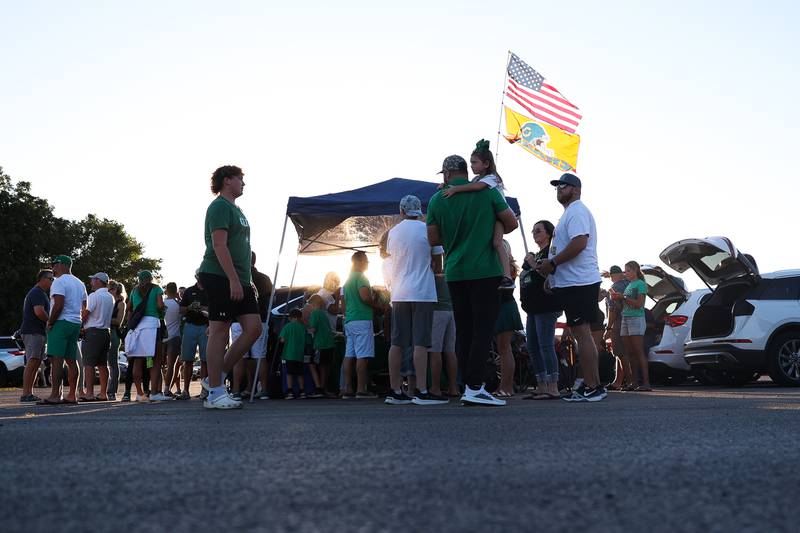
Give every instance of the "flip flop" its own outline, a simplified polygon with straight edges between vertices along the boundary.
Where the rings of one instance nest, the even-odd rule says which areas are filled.
[[[77,402],[92,402],[101,401],[95,396],[91,396],[93,397],[82,397],[78,398]]]
[[[556,400],[560,399],[560,396],[555,395],[547,393],[540,394],[535,397],[531,399],[535,400]]]
[[[63,399],[62,402],[64,404],[74,405],[78,405],[78,400],[71,401],[66,399]]]
[[[62,399],[57,401],[48,399],[47,398],[36,402],[36,405],[60,405],[65,403],[65,400]]]

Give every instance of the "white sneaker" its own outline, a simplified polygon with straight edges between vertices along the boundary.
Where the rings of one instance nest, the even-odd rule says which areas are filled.
[[[206,399],[203,404],[204,407],[210,409],[235,409],[243,407],[243,402],[232,399],[228,393],[221,393],[212,400]]]
[[[484,389],[486,388],[482,385],[480,389],[474,390],[467,386],[465,387],[465,391],[461,399],[462,405],[475,405],[498,406],[505,406],[507,401],[496,398]]]
[[[145,395],[137,395],[136,400],[134,400],[138,403],[150,403],[150,399]]]
[[[151,396],[150,399],[152,401],[165,401],[171,400],[175,399],[167,396],[162,393],[158,393],[156,394]]]

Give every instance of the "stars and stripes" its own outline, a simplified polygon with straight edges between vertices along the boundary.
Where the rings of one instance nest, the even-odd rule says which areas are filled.
[[[579,109],[565,98],[555,87],[547,83],[543,76],[512,53],[507,69],[506,96],[528,115],[570,133],[575,133],[582,117]]]

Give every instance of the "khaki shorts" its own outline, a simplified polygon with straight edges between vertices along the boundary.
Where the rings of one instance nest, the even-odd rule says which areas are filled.
[[[45,358],[46,335],[36,334],[23,334],[22,337],[25,348],[26,359],[41,359]]]

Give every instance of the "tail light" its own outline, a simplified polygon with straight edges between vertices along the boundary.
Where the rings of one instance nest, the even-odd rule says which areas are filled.
[[[23,356],[25,355],[25,351],[16,350],[18,351],[13,351],[9,352],[10,355],[19,356]]]
[[[688,320],[688,316],[682,315],[672,315],[667,317],[665,322],[669,326],[674,328],[677,327],[682,326],[686,324]]]

